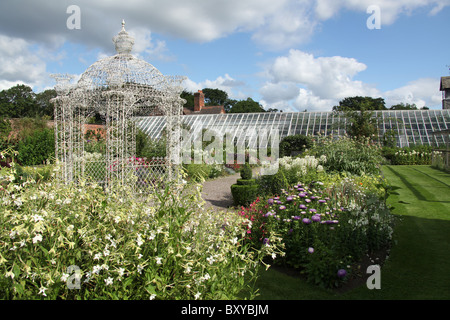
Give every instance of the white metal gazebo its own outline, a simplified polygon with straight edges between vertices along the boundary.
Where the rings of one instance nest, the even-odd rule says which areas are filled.
[[[108,190],[112,190],[115,186],[129,184],[136,186],[136,182],[147,183],[163,175],[167,180],[172,178],[178,155],[174,150],[178,150],[180,139],[180,130],[182,107],[185,102],[180,96],[183,77],[170,77],[164,75],[152,65],[143,60],[138,59],[131,54],[134,40],[125,29],[125,23],[122,21],[122,29],[113,39],[117,55],[101,59],[90,66],[81,76],[76,84],[70,84],[71,76],[63,75],[53,75],[56,81],[55,116],[56,159],[62,164],[61,178],[67,182],[75,182],[81,179],[92,179],[104,185]],[[165,159],[147,163],[136,160],[136,132],[135,117],[155,115],[164,116],[166,123],[167,152]],[[101,115],[105,125],[106,137],[105,154],[92,155],[85,152],[84,128],[88,118],[97,113]]]

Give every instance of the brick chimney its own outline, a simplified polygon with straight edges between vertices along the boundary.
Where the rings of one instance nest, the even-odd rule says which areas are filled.
[[[194,111],[201,111],[202,107],[204,107],[204,92],[203,94],[202,90],[198,90],[198,92],[194,93]]]

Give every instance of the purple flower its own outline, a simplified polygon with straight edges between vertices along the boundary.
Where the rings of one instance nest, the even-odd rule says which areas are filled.
[[[297,188],[298,191],[304,191],[305,189],[301,187]]]
[[[310,203],[312,201],[309,199],[305,199],[305,202]]]
[[[293,231],[293,229],[290,229],[288,232],[290,235]]]
[[[270,198],[272,199],[268,199],[268,204],[271,205],[274,203],[274,199]]]
[[[326,203],[326,200],[321,199],[320,198],[319,203]]]
[[[313,212],[317,212],[317,210],[313,208],[312,208],[308,211]]]
[[[301,217],[299,216],[294,216],[293,219],[296,220],[300,220]]]
[[[291,201],[293,200],[292,196],[288,196],[286,199],[286,201],[290,202]]]
[[[299,208],[302,209],[306,209],[307,208],[304,204],[300,204]]]
[[[315,196],[311,196],[311,199],[314,200],[317,198]]]
[[[269,243],[269,239],[268,238],[264,238],[263,240],[263,244],[266,245],[270,244]]]
[[[310,224],[311,222],[311,220],[307,218],[305,218],[301,221],[305,224]]]
[[[339,269],[337,273],[338,277],[342,278],[346,276],[347,274],[346,270],[344,269]]]
[[[299,193],[299,195],[298,196],[303,198],[307,196],[306,195],[305,193]]]
[[[310,253],[314,253],[314,248],[310,247],[308,249],[309,254]]]
[[[286,208],[286,206],[283,205],[278,208],[281,210],[287,209]]]
[[[312,221],[316,222],[320,222],[321,219],[319,215],[313,215],[311,218]]]

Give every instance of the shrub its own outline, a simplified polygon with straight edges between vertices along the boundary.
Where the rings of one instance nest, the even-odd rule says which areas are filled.
[[[243,180],[248,180],[252,179],[252,170],[249,164],[247,162],[240,170],[240,175]]]
[[[313,146],[312,140],[309,136],[301,135],[293,135],[291,136],[287,136],[283,138],[280,142],[279,147],[280,157],[292,156],[301,153],[307,149]]]
[[[383,147],[382,152],[383,156],[388,160],[390,164],[395,165],[431,165],[432,161],[432,156],[433,148],[428,145],[417,145],[415,146],[406,147],[400,148],[391,148]]]
[[[308,183],[323,177],[324,171],[323,166],[326,161],[326,157],[316,158],[313,156],[306,155],[301,157],[283,157],[278,160],[278,171],[273,175],[266,175],[258,177],[257,182],[260,187],[260,195],[279,195],[290,186],[302,181]]]
[[[2,194],[2,205],[0,209],[0,299],[149,299],[231,299],[242,298],[242,294],[251,298],[256,294],[251,285],[258,275],[258,269],[264,257],[279,252],[277,237],[270,238],[270,243],[257,250],[244,244],[249,220],[230,212],[217,212],[202,209],[198,204],[200,197],[200,185],[166,184],[165,189],[154,189],[147,198],[136,200],[126,188],[118,193],[106,193],[96,184],[60,184],[55,181],[36,184],[31,181],[23,185],[14,184],[5,176],[8,183]]]
[[[322,156],[326,156],[326,162],[323,166],[326,172],[347,172],[351,174],[361,175],[366,174],[373,174],[378,175],[380,172],[380,165],[383,160],[380,147],[375,144],[370,142],[370,138],[352,138],[347,136],[335,137],[331,136],[319,136],[315,142],[313,147],[307,153],[318,158]]]
[[[256,184],[234,184],[232,185],[231,186],[231,191],[235,207],[236,206],[247,206],[253,202],[257,198],[258,192],[258,185]]]
[[[21,164],[26,166],[33,165],[39,165],[43,164],[54,157],[55,153],[55,138],[53,129],[41,129],[35,131],[30,135],[26,137],[18,143],[17,150],[19,153],[18,159]]]

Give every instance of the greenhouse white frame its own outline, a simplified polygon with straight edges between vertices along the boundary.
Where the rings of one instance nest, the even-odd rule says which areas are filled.
[[[330,112],[270,112],[265,113],[236,113],[200,115],[182,115],[182,123],[183,127],[195,132],[207,129],[215,130],[221,134],[230,133],[237,137],[241,134],[247,135],[249,131],[258,132],[258,130],[278,130],[280,139],[287,136],[299,134],[313,136],[320,134],[325,135],[332,134],[338,136],[345,134],[346,119],[342,113]],[[450,110],[396,110],[394,111],[373,111],[373,115],[377,120],[380,142],[386,132],[393,130],[397,140],[397,147],[405,147],[415,144],[438,145],[445,143],[444,136],[434,134],[432,132],[450,129]],[[162,131],[166,126],[164,117],[150,116],[137,118],[136,125],[152,139],[160,139]]]

